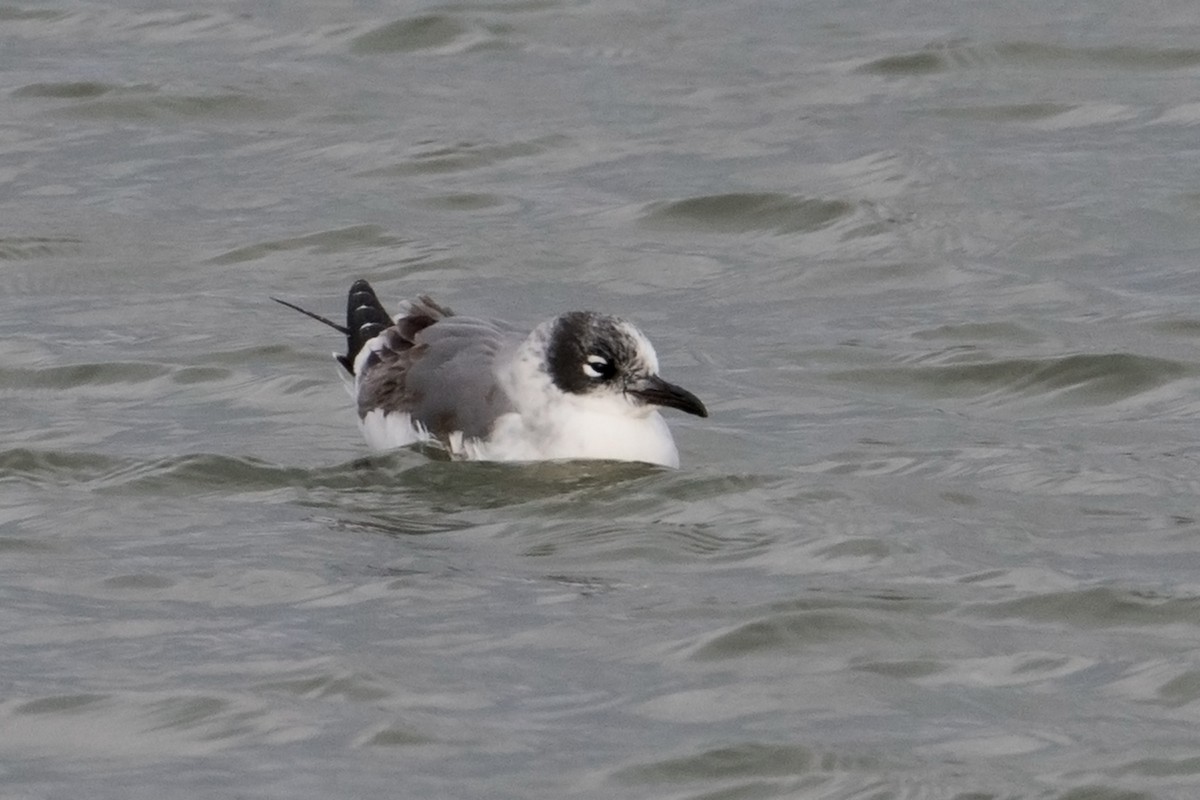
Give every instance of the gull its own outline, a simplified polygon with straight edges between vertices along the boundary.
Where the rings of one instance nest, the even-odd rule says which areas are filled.
[[[694,394],[659,377],[655,348],[638,328],[623,319],[589,311],[569,311],[542,322],[530,331],[503,321],[458,315],[424,294],[407,302],[404,312],[391,318],[367,281],[359,279],[349,289],[345,327],[280,298],[270,298],[337,330],[347,337],[347,354],[334,354],[356,404],[360,427],[370,448],[385,450],[426,443],[443,448],[454,460],[525,461],[588,459],[644,462],[673,468],[680,466],[676,444],[658,409],[670,408],[707,418],[706,407]]]

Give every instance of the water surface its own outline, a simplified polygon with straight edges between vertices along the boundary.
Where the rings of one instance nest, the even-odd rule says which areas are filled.
[[[0,785],[13,797],[184,798],[473,797],[1190,800],[1200,784],[1197,519],[1200,314],[1197,301],[1200,27],[1191,4],[882,2],[638,4],[536,1],[429,5],[20,3],[0,7],[0,445]],[[387,301],[427,291],[459,310],[530,322],[572,307],[633,317],[655,342],[666,374],[705,399],[711,418],[671,417],[684,466],[677,472],[624,464],[457,465],[415,452],[369,455],[329,358],[338,336],[268,301],[275,294],[336,317],[353,278],[369,277]]]

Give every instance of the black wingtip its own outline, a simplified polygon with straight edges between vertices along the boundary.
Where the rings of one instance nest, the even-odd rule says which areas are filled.
[[[358,354],[366,343],[394,324],[393,320],[381,304],[369,282],[363,279],[358,279],[351,285],[347,299],[347,316],[346,333],[348,341],[347,355],[338,359],[353,374],[352,366]]]

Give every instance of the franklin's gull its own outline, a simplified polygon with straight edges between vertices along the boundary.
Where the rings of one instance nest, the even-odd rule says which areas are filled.
[[[668,407],[706,418],[708,410],[694,394],[659,377],[657,356],[650,342],[633,324],[615,317],[587,311],[566,312],[542,323],[530,332],[502,321],[460,316],[425,295],[408,302],[406,312],[391,318],[366,280],[357,280],[350,289],[345,327],[279,298],[271,298],[347,335],[347,354],[334,356],[356,401],[361,430],[371,448],[390,449],[418,443],[437,444],[458,460],[527,461],[558,459],[597,459],[644,462],[672,467],[679,465],[677,449],[658,408]]]

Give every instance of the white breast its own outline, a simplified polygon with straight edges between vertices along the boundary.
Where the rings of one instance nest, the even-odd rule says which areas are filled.
[[[644,416],[634,417],[594,411],[568,404],[553,414],[536,418],[510,413],[499,418],[491,434],[485,439],[464,438],[461,433],[452,433],[445,444],[453,457],[466,460],[507,461],[524,461],[582,459],[635,461],[677,468],[679,464],[678,452],[666,423],[659,413],[652,411]],[[408,414],[400,412],[385,413],[377,408],[361,418],[360,427],[369,446],[377,450],[388,450],[434,440],[427,431],[413,424]]]
[[[679,463],[678,453],[669,429],[660,414],[653,411],[643,416],[635,417],[564,407],[551,418],[532,419],[513,413],[499,419],[492,435],[471,447],[469,457],[491,460],[530,460],[585,459],[635,461],[677,468]]]

